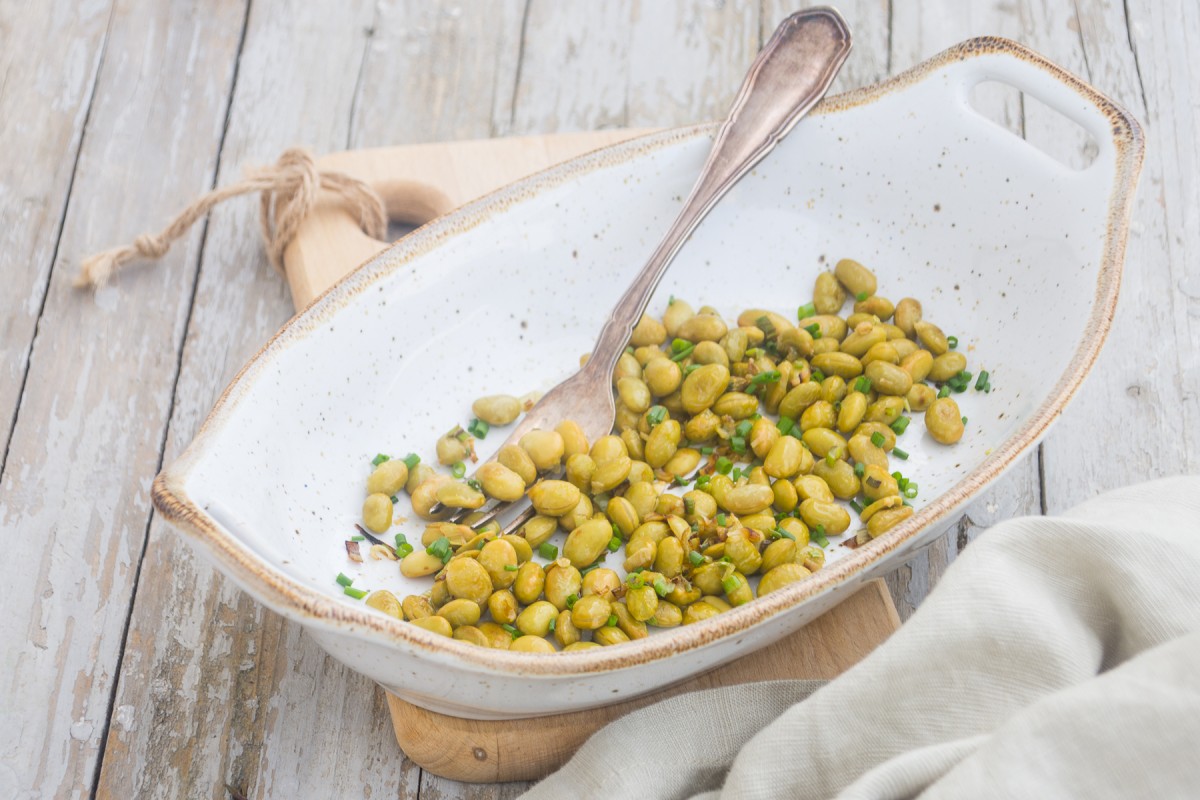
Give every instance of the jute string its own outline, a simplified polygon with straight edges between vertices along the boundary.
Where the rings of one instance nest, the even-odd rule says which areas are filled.
[[[207,215],[213,207],[229,199],[246,194],[260,193],[260,230],[270,263],[283,275],[283,253],[304,220],[314,209],[322,190],[332,193],[343,206],[355,216],[365,234],[381,239],[386,235],[387,219],[383,201],[367,183],[342,173],[318,170],[312,154],[304,148],[290,148],[283,153],[274,165],[248,169],[242,181],[205,193],[181,212],[159,234],[141,234],[132,243],[93,255],[83,261],[74,283],[78,287],[99,287],[104,285],[117,270],[136,259],[157,259],[166,253],[173,242],[183,236],[193,224]]]

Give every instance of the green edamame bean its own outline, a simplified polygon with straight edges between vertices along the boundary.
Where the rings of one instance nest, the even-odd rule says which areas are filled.
[[[730,374],[727,368],[719,364],[711,364],[702,366],[684,378],[681,390],[681,402],[684,410],[690,414],[696,414],[712,406],[728,386]]]
[[[965,428],[958,405],[952,397],[937,398],[925,412],[924,420],[926,428],[934,440],[942,444],[952,444],[960,440]]]
[[[389,497],[397,494],[404,488],[408,478],[408,469],[403,459],[390,459],[377,466],[367,480],[367,494],[382,494]]]
[[[384,533],[391,527],[393,516],[393,505],[389,496],[382,493],[374,493],[367,496],[362,506],[362,518],[365,527],[375,533]]]
[[[472,405],[472,411],[477,418],[493,426],[503,426],[512,423],[520,414],[522,410],[522,404],[519,399],[510,395],[499,394],[478,398]]]
[[[504,502],[510,502],[518,500],[524,495],[525,487],[524,480],[517,473],[498,462],[488,462],[483,464],[477,469],[475,477],[480,483],[485,494],[491,497]]]

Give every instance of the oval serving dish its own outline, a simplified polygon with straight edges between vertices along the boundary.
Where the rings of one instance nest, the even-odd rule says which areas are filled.
[[[670,295],[716,306],[726,316],[764,305],[787,316],[810,298],[815,275],[843,256],[873,268],[884,296],[921,298],[927,318],[958,337],[974,371],[989,369],[994,390],[959,395],[969,432],[955,448],[938,447],[917,424],[903,441],[912,455],[903,470],[921,485],[915,516],[861,548],[830,545],[827,566],[812,577],[699,624],[662,631],[630,644],[550,657],[479,648],[383,615],[344,595],[333,577],[343,570],[362,588],[388,588],[401,595],[427,590],[429,579],[408,581],[390,561],[347,562],[343,541],[353,535],[373,454],[417,452],[432,461],[435,436],[470,418],[470,402],[480,394],[548,389],[575,369],[608,312],[676,212],[709,150],[712,125],[659,133],[593,153],[511,185],[427,225],[363,265],[291,320],[235,378],[186,452],[154,481],[154,504],[233,580],[264,604],[300,624],[334,656],[413,704],[461,717],[500,718],[559,713],[625,700],[742,656],[799,628],[939,535],[965,503],[1027,452],[1060,413],[1097,356],[1114,312],[1143,140],[1137,121],[1083,82],[1016,43],[987,37],[966,42],[885,83],[827,99],[724,199],[683,249],[649,306],[660,314]],[[967,98],[980,81],[1001,81],[1033,96],[1083,127],[1098,144],[1098,158],[1084,170],[1068,168],[976,113]],[[423,525],[412,519],[393,528],[418,542]],[[499,429],[477,445],[484,458],[505,438]]]

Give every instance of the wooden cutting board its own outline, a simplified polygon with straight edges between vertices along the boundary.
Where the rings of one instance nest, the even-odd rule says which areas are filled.
[[[831,679],[868,654],[900,625],[898,616],[884,582],[876,580],[800,631],[745,658],[659,692],[603,708],[528,720],[482,721],[461,719],[431,712],[388,694],[388,702],[398,743],[411,760],[434,774],[461,781],[490,782],[538,779],[562,765],[591,734],[606,723],[657,700],[690,691],[776,679]],[[580,154],[639,135],[645,131],[613,130],[593,132],[403,146],[336,153],[319,159],[320,168],[345,172],[368,182],[383,196],[391,220],[419,225],[513,181]],[[295,306],[300,309],[350,271],[389,245],[365,235],[351,216],[333,202],[320,203],[285,251],[285,267]]]

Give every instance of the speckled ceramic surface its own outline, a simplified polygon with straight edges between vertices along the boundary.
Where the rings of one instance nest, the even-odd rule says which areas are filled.
[[[904,470],[922,486],[916,516],[863,548],[830,547],[828,566],[812,578],[698,625],[665,631],[628,645],[550,657],[479,649],[386,617],[343,595],[333,576],[343,570],[364,588],[389,588],[401,595],[427,589],[427,581],[405,581],[391,562],[348,563],[343,546],[357,520],[370,459],[376,452],[417,452],[432,461],[435,436],[470,417],[470,401],[479,394],[549,388],[575,368],[616,298],[669,224],[708,152],[711,126],[666,132],[598,152],[513,185],[427,226],[366,264],[289,322],[234,381],[187,452],[155,481],[154,503],[236,582],[265,604],[300,623],[333,655],[409,701],[444,713],[484,718],[554,713],[627,699],[746,653],[796,629],[942,531],[956,510],[1030,447],[1059,413],[1096,357],[1114,311],[1132,195],[1144,148],[1137,122],[1082,82],[1010,41],[984,38],[966,43],[884,84],[827,100],[715,209],[672,266],[649,308],[660,313],[670,295],[716,306],[731,318],[742,308],[765,306],[789,316],[809,298],[816,273],[847,256],[875,269],[883,296],[922,298],[927,318],[958,337],[974,367],[991,371],[994,391],[961,396],[969,432],[957,448],[937,447],[916,424]],[[974,112],[967,100],[971,86],[985,79],[1010,83],[1078,122],[1096,140],[1099,157],[1084,171],[1066,167]],[[398,528],[417,541],[422,528],[415,520]],[[480,445],[484,457],[504,436],[495,433]]]

